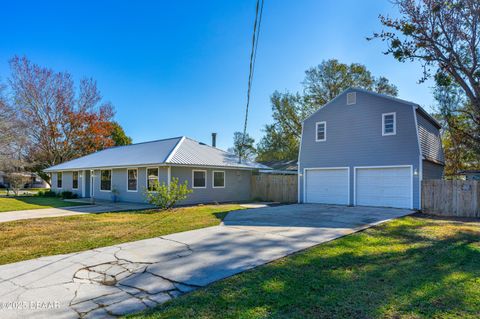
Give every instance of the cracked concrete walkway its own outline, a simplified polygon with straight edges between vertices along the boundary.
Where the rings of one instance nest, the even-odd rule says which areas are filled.
[[[70,254],[52,256],[0,266],[0,318],[107,318],[140,311],[156,305],[221,279],[307,248],[354,232],[388,220],[413,213],[407,210],[361,207],[348,207],[304,204],[260,208],[231,212],[222,225]]]

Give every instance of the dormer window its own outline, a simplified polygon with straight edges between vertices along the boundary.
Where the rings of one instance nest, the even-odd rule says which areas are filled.
[[[392,113],[386,113],[382,114],[382,136],[395,135],[396,135],[396,113],[394,112]]]
[[[316,125],[316,142],[326,141],[327,128],[325,120],[321,122],[317,122]]]

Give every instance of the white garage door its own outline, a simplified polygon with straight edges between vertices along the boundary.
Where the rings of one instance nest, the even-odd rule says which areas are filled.
[[[356,168],[356,205],[371,206],[393,207],[400,208],[412,208],[412,175],[410,167],[393,167],[391,168]]]
[[[330,204],[349,205],[349,172],[347,168],[336,168],[334,169],[307,169],[305,175],[305,202],[310,203],[319,203]]]

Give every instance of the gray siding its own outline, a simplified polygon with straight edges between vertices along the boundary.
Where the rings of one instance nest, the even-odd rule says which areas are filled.
[[[138,170],[137,191],[127,191],[127,169],[125,168],[112,170],[112,189],[116,189],[118,191],[117,198],[118,201],[133,202],[145,202],[144,192],[147,185],[146,171],[148,167],[139,167]],[[94,197],[98,199],[107,200],[112,200],[112,191],[100,191],[100,170],[94,170]],[[167,182],[167,168],[165,167],[152,166],[151,168],[159,167],[159,183]]]
[[[305,168],[326,167],[350,167],[350,204],[353,204],[354,166],[367,166],[411,165],[414,171],[419,171],[420,155],[415,124],[415,113],[413,107],[406,104],[356,90],[357,102],[353,105],[346,105],[346,92],[335,99],[306,120],[303,125],[301,148],[299,159],[299,168],[302,176],[299,176],[299,200],[303,201],[303,173]],[[396,135],[382,136],[382,113],[396,112]],[[327,139],[323,142],[315,142],[315,124],[320,121],[327,121]],[[419,175],[413,176],[414,208],[419,208]]]
[[[422,161],[423,165],[422,170],[423,176],[423,180],[439,179],[443,179],[444,170],[444,166],[436,163],[431,162],[427,160]]]
[[[439,129],[428,120],[419,112],[417,110],[417,115],[418,131],[420,143],[422,151],[424,158],[432,161],[440,163],[444,163],[444,156],[440,134]]]
[[[62,177],[62,188],[58,188],[57,185],[57,173],[52,173],[52,185],[51,190],[58,193],[60,192],[67,191],[72,191],[70,192],[77,194],[80,198],[82,194],[82,187],[83,179],[79,176],[81,176],[81,172],[79,172],[78,189],[73,189],[73,172],[71,171],[64,171]]]
[[[212,169],[185,167],[172,167],[171,171],[172,177],[178,178],[180,183],[187,181],[190,188],[192,187],[192,169],[207,170],[206,179],[206,188],[195,188],[186,201],[184,201],[180,204],[206,203],[211,202],[220,202],[243,201],[250,200],[251,194],[251,176],[252,174],[250,170],[218,169]],[[225,171],[225,188],[213,188],[212,179],[213,170]]]

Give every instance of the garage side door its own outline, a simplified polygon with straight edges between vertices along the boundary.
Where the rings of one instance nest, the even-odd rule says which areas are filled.
[[[356,205],[389,207],[402,208],[411,208],[412,204],[412,179],[410,167],[395,167],[391,168],[356,168]]]
[[[319,203],[330,204],[349,205],[349,173],[347,168],[342,168],[340,169],[312,169],[306,170],[305,177],[305,196],[306,194],[305,202],[310,203]]]

